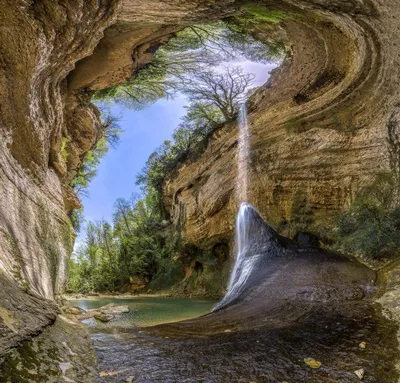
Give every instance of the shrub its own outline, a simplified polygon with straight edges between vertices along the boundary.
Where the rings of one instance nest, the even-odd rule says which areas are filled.
[[[400,206],[399,202],[400,180],[398,174],[388,173],[379,173],[371,184],[361,189],[352,203],[349,210],[338,217],[337,224],[333,237],[335,243],[334,247],[339,250],[344,252],[356,254],[374,260],[386,260],[394,257],[400,254]]]

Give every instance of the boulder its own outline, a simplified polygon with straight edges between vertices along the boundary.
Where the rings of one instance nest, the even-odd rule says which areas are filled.
[[[75,315],[79,315],[85,312],[86,311],[78,307],[63,307],[62,310],[65,313],[63,314]]]
[[[108,322],[115,318],[113,315],[97,313],[93,315],[94,318],[102,322]]]
[[[103,313],[110,314],[115,314],[128,313],[129,311],[129,307],[125,305],[118,306],[112,303],[109,304],[104,306],[97,310]]]

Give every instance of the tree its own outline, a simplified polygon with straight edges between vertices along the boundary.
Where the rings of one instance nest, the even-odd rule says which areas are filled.
[[[87,152],[77,173],[71,184],[75,192],[79,197],[87,195],[87,189],[90,183],[97,174],[97,169],[101,160],[108,151],[110,147],[114,148],[118,145],[122,129],[120,128],[118,123],[119,117],[114,116],[108,111],[101,107],[102,115],[101,123],[97,133],[98,137],[93,146],[92,149]]]
[[[190,103],[187,109],[187,114],[182,118],[182,122],[174,132],[172,141],[167,140],[154,152],[150,155],[142,171],[138,174],[136,183],[143,186],[142,190],[153,197],[158,203],[160,215],[163,211],[161,197],[163,182],[166,175],[173,169],[177,162],[183,159],[195,145],[202,141],[220,124],[236,117],[239,106],[245,100],[246,94],[254,80],[254,76],[243,72],[241,68],[235,67],[227,67],[226,72],[218,73],[209,71],[198,74],[191,82],[187,81],[184,93],[188,95]]]
[[[239,105],[245,101],[247,93],[254,82],[254,74],[246,73],[239,67],[228,66],[223,73],[209,71],[197,74],[191,81],[186,81],[186,86],[182,92],[187,95],[189,99],[192,103],[204,105],[208,107],[212,106],[218,109],[223,115],[225,120],[229,121],[236,117]]]
[[[193,76],[199,73],[207,72],[210,67],[216,67],[239,56],[244,57],[254,62],[275,62],[281,60],[284,56],[285,49],[283,43],[260,42],[250,35],[244,26],[240,26],[234,23],[219,22],[211,25],[192,25],[175,34],[167,43],[158,49],[152,61],[135,73],[123,84],[98,91],[94,94],[94,100],[120,103],[135,110],[142,109],[162,98],[173,98],[177,93],[182,91]]]
[[[210,132],[214,128],[224,122],[224,117],[219,108],[210,103],[206,104],[198,102],[188,104],[190,105],[186,107],[187,111],[186,115],[182,119],[182,126],[192,126],[205,132],[206,129],[206,134]]]
[[[113,220],[117,230],[128,233],[128,234],[132,234],[132,229],[130,220],[131,216],[131,203],[127,200],[123,198],[118,198],[115,203],[114,206]]]
[[[205,49],[201,49],[202,45],[200,38],[189,29],[185,29],[184,31],[178,32],[176,37],[171,39],[169,43],[159,49],[151,62],[132,75],[125,83],[113,87],[98,91],[94,95],[94,100],[99,101],[110,101],[122,104],[129,108],[136,110],[141,110],[160,99],[165,98],[169,99],[174,97],[179,90],[186,76],[191,73],[195,73],[205,67],[218,65],[221,61],[222,57],[216,53]]]

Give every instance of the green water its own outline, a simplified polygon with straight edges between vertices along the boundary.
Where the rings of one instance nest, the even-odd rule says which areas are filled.
[[[179,321],[200,316],[209,313],[216,304],[216,301],[209,301],[175,298],[139,297],[131,299],[118,299],[106,298],[79,300],[74,300],[69,302],[69,306],[76,306],[86,310],[91,309],[99,308],[110,303],[118,305],[128,305],[130,312],[119,315],[113,320],[107,323],[103,323],[93,318],[83,321],[90,326],[101,326],[105,327],[122,326],[150,326],[163,323]]]

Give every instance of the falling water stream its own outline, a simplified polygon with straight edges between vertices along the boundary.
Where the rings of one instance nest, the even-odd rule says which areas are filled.
[[[246,102],[244,102],[241,107],[239,113],[238,121],[239,135],[238,149],[237,164],[237,173],[236,186],[237,200],[239,203],[247,201],[248,183],[248,166],[250,145],[249,138],[249,132],[247,110]]]
[[[256,254],[249,254],[248,248],[251,243],[252,228],[251,221],[255,209],[247,202],[248,194],[248,167],[250,148],[250,140],[246,101],[240,108],[238,120],[239,136],[237,163],[237,174],[236,185],[237,201],[241,204],[236,219],[236,225],[235,238],[237,249],[237,253],[227,292],[225,296],[213,310],[219,309],[236,299],[242,292],[258,258]]]
[[[261,255],[260,246],[258,246],[257,236],[263,239],[264,236],[262,231],[257,231],[257,227],[254,223],[254,219],[256,212],[253,206],[246,202],[242,202],[236,219],[236,228],[235,237],[237,249],[237,253],[234,267],[231,276],[226,295],[218,304],[214,309],[215,310],[222,308],[239,297],[245,288],[255,266],[259,264],[259,260]],[[263,241],[260,241],[261,248]]]

